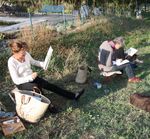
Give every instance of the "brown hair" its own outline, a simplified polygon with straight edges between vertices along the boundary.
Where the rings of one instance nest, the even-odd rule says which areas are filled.
[[[16,53],[22,50],[23,49],[27,49],[28,47],[27,43],[25,42],[23,42],[19,40],[13,40],[13,42],[12,40],[9,44],[10,49],[11,47],[12,53]]]

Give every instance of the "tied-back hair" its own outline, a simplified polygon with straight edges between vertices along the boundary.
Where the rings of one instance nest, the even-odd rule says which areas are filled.
[[[10,42],[8,46],[11,48],[12,53],[17,53],[22,50],[25,49],[25,50],[29,48],[28,47],[27,43],[19,40],[14,40]]]
[[[125,44],[124,38],[121,36],[116,38],[112,41],[116,44],[117,43],[118,43],[122,46],[126,45]]]

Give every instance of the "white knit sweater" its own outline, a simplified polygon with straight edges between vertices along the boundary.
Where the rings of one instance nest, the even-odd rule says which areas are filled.
[[[16,85],[22,84],[28,82],[33,81],[32,74],[33,72],[31,68],[31,65],[36,65],[34,66],[42,67],[43,69],[44,63],[45,62],[39,62],[41,61],[34,60],[28,52],[26,52],[25,59],[24,63],[23,61],[22,63],[17,60],[12,56],[9,58],[8,63],[8,67],[10,74],[11,77],[13,81]]]

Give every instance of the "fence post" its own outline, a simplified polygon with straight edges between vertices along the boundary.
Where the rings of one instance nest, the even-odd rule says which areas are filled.
[[[64,7],[62,11],[63,17],[64,27],[66,31],[66,21]]]
[[[28,10],[30,22],[31,29],[33,30],[32,17],[31,16],[30,9]]]
[[[34,39],[34,35],[33,26],[31,13],[31,9],[29,7],[28,9],[29,17],[31,30],[32,38],[35,43]]]

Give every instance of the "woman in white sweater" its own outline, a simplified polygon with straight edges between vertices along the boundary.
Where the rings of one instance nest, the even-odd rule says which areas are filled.
[[[57,94],[70,99],[78,100],[80,97],[84,92],[84,90],[81,91],[77,93],[74,93],[63,89],[55,85],[50,83],[44,79],[39,77],[37,73],[38,72],[33,72],[31,68],[31,65],[34,65],[43,68],[44,62],[38,61],[33,59],[30,54],[26,51],[28,47],[26,43],[17,40],[13,40],[9,45],[10,49],[11,47],[12,55],[8,61],[8,67],[10,74],[11,77],[14,83],[20,91],[21,90],[27,90],[32,91],[34,87],[36,87],[40,89],[44,89],[49,90]]]

